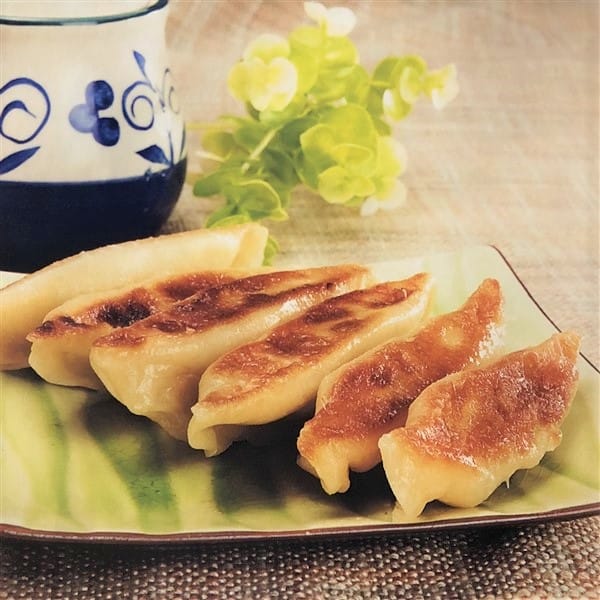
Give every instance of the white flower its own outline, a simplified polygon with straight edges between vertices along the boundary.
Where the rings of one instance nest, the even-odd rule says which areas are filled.
[[[243,59],[248,60],[252,58],[261,58],[263,61],[268,62],[277,57],[288,57],[290,52],[289,42],[283,37],[279,35],[267,33],[260,35],[248,44],[243,53]]]
[[[453,63],[438,71],[431,74],[437,83],[432,87],[431,94],[432,103],[436,109],[441,110],[448,104],[455,99],[459,92],[459,87],[456,67]]]
[[[309,18],[325,28],[326,33],[331,36],[344,36],[350,33],[354,28],[356,24],[356,17],[353,11],[346,7],[336,7],[328,8],[320,2],[312,1],[308,1],[304,3],[305,13]]]
[[[388,141],[392,148],[393,153],[396,159],[400,165],[400,173],[403,173],[406,169],[407,164],[408,160],[408,156],[407,151],[405,147],[401,142],[394,138],[389,138]]]
[[[385,199],[381,199],[371,196],[364,201],[360,208],[360,215],[365,217],[374,215],[380,210],[390,212],[399,208],[406,202],[407,190],[405,185],[401,181],[397,181],[393,196]]]
[[[230,71],[228,81],[230,91],[235,98],[244,102],[248,102],[258,111],[272,110],[276,111],[283,110],[292,100],[298,89],[298,72],[293,63],[287,58],[290,52],[289,43],[281,36],[266,34],[259,37],[248,45],[243,55],[243,60],[236,64]]]

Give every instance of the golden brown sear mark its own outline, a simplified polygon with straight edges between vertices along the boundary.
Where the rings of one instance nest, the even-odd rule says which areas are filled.
[[[120,297],[115,298],[109,301],[96,303],[88,307],[82,312],[72,315],[60,315],[46,321],[27,336],[32,341],[38,339],[59,336],[75,330],[90,328],[98,324],[106,323],[113,328],[119,328],[126,327],[139,320],[148,317],[155,309],[156,301],[149,292],[142,288],[137,288]]]
[[[342,347],[372,320],[377,318],[372,312],[370,316],[366,311],[402,303],[414,292],[421,289],[428,276],[424,274],[418,274],[405,281],[402,288],[394,288],[394,282],[388,282],[376,285],[364,290],[357,290],[328,299],[306,311],[303,315],[276,328],[262,340],[251,343],[224,356],[212,367],[215,372],[238,372],[256,382],[265,375],[274,373],[284,368],[282,360],[287,357],[292,360],[292,365],[299,363],[305,364],[317,362],[325,355],[338,347]]]
[[[102,306],[98,311],[97,316],[99,321],[106,323],[114,328],[126,327],[137,321],[147,318],[152,312],[152,308],[149,302],[140,302],[133,298],[128,298],[122,303],[108,303]]]
[[[61,316],[53,320],[49,320],[45,321],[31,333],[29,334],[28,338],[37,339],[45,337],[53,337],[57,335],[62,331],[73,328],[77,328],[80,329],[89,327],[87,323],[78,322],[70,316]]]
[[[335,378],[327,391],[322,390],[324,405],[304,426],[298,442],[300,451],[309,457],[320,446],[340,439],[349,443],[353,440],[365,441],[370,434],[384,432],[389,423],[396,427],[404,424],[410,404],[429,384],[448,374],[464,368],[486,357],[495,347],[502,318],[502,296],[499,284],[495,279],[486,279],[458,310],[434,318],[411,338],[391,341],[345,367]]]
[[[214,271],[216,272],[207,272],[193,273],[180,277],[173,278],[161,283],[157,287],[158,293],[174,302],[182,300],[191,296],[206,288],[225,283],[232,280],[234,277],[228,274]]]
[[[322,296],[324,291],[329,292],[346,280],[350,274],[366,271],[363,267],[352,265],[341,265],[332,269],[330,280],[314,281],[300,271],[284,271],[265,273],[235,280],[211,287],[173,304],[165,310],[156,313],[132,326],[97,340],[96,344],[100,346],[118,346],[137,345],[147,337],[159,334],[164,334],[177,336],[188,335],[214,327],[226,321],[241,321],[257,309],[297,299]]]
[[[115,329],[128,327],[171,305],[176,301],[190,296],[204,289],[232,280],[233,276],[223,273],[208,271],[182,275],[157,283],[139,286],[120,294],[115,295],[106,300],[100,300],[84,307],[82,311],[72,315],[60,315],[48,320],[28,335],[29,341],[66,334],[70,331],[79,330],[104,323]]]
[[[320,355],[324,349],[330,345],[327,338],[304,331],[289,331],[280,333],[276,335],[269,336],[267,343],[269,348],[274,354],[279,355],[292,356],[304,358],[308,358]],[[264,359],[268,360],[267,354]]]
[[[579,344],[578,335],[568,332],[555,335],[538,346],[508,354],[492,364],[458,373],[438,382],[434,388],[420,399],[423,406],[430,406],[429,416],[419,413],[407,425],[405,435],[415,447],[428,454],[458,460],[465,456],[492,460],[502,455],[526,453],[533,443],[537,430],[559,426],[569,408],[577,378],[576,360]],[[441,411],[436,418],[436,408]]]

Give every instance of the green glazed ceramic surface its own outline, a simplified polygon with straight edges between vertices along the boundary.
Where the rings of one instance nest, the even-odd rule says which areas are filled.
[[[0,373],[0,532],[11,536],[112,541],[163,541],[280,538],[330,535],[359,535],[539,520],[596,513],[600,510],[599,427],[598,413],[599,373],[581,356],[579,389],[563,428],[563,441],[557,450],[546,455],[537,468],[518,472],[477,509],[455,509],[433,502],[417,520],[406,522],[394,514],[394,500],[380,466],[369,473],[353,475],[349,493],[327,496],[317,480],[296,466],[295,435],[300,424],[292,423],[281,429],[267,445],[236,444],[219,457],[209,459],[166,435],[152,422],[134,415],[106,394],[45,384],[30,370]],[[423,270],[431,272],[437,284],[433,312],[445,312],[458,307],[486,276],[499,279],[505,296],[506,352],[535,344],[550,336],[556,330],[525,290],[502,256],[492,247],[474,247],[451,253],[372,265],[376,276],[383,280],[401,278]]]

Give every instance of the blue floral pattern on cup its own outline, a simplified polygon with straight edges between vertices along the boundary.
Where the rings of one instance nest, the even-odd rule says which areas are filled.
[[[105,146],[113,146],[118,142],[120,135],[120,127],[116,118],[100,116],[100,112],[109,109],[114,101],[114,95],[112,87],[105,80],[91,81],[86,87],[85,94],[85,103],[77,105],[70,111],[69,120],[72,127],[80,132],[91,133],[96,141]]]
[[[137,131],[150,131],[155,123],[156,111],[180,113],[175,101],[175,91],[171,79],[170,69],[165,68],[160,85],[151,81],[147,73],[145,56],[134,50],[133,56],[142,78],[134,82],[125,89],[120,98],[121,114],[115,114],[118,109],[113,88],[106,80],[91,80],[84,89],[83,102],[73,106],[68,115],[69,123],[74,130],[84,134],[90,134],[97,143],[107,147],[115,146],[120,140],[123,124]],[[0,95],[13,88],[20,87],[24,99],[28,94],[35,93],[41,96],[45,109],[43,114],[36,114],[28,107],[26,99],[13,100],[6,105],[0,114],[0,136],[21,145],[30,143],[45,126],[50,116],[51,100],[42,86],[31,79],[21,77],[12,80],[0,88]],[[138,155],[150,163],[172,166],[183,158],[185,149],[185,131],[183,127],[180,146],[175,152],[171,131],[167,132],[167,148],[153,143],[136,151]],[[27,147],[0,158],[0,175],[15,169],[34,156],[41,145]],[[15,111],[22,111],[32,119],[32,132],[18,138],[8,133],[6,125]],[[119,118],[125,120],[122,125]]]
[[[146,58],[140,53],[134,50],[133,55],[142,75],[143,79],[136,81],[125,90],[122,97],[122,111],[126,121],[132,128],[142,131],[151,129],[154,123],[154,109],[155,103],[152,98],[158,103],[158,107],[163,113],[171,111],[178,115],[179,109],[174,104],[175,89],[170,80],[171,70],[166,68],[163,74],[162,81],[160,86],[153,83],[148,76],[146,70]],[[171,133],[167,133],[169,145],[167,153],[160,147],[154,144],[140,150],[136,153],[150,162],[172,166],[183,154],[185,143],[185,132],[184,130],[178,156],[175,156]],[[141,104],[146,105],[149,109],[150,118],[144,123],[136,113],[136,108]]]
[[[50,99],[44,87],[32,79],[24,77],[19,77],[9,81],[0,88],[0,97],[14,88],[22,98],[9,101],[0,114],[0,136],[19,145],[25,145],[34,140],[43,129],[48,121],[51,111],[51,104]],[[12,171],[28,160],[39,150],[40,145],[23,148],[4,157],[0,157],[0,175]],[[10,120],[18,114],[21,118],[25,114],[29,118],[30,126],[29,131],[18,136],[10,133]],[[42,106],[42,112],[36,112],[28,106],[28,101],[35,97]]]

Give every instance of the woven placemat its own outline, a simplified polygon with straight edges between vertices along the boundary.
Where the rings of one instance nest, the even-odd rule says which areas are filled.
[[[0,599],[94,599],[127,598],[137,599],[264,598],[290,599],[359,598],[371,599],[424,598],[598,598],[600,591],[600,516],[575,520],[507,528],[492,528],[354,540],[330,540],[277,543],[159,546],[153,547],[38,543],[9,540],[1,542]]]

